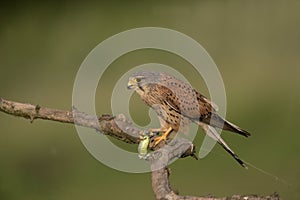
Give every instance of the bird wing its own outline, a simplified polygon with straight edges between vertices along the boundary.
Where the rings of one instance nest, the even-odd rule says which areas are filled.
[[[173,109],[185,116],[191,119],[200,119],[207,118],[213,112],[217,112],[217,106],[209,100],[203,95],[196,91],[191,85],[176,78],[172,76],[167,75],[163,75],[160,82],[157,86],[162,93],[162,101],[166,103]]]

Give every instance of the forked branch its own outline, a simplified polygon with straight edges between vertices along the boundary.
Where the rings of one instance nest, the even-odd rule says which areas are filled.
[[[142,130],[135,127],[121,114],[117,116],[106,115],[102,115],[99,117],[86,114],[87,113],[80,112],[75,109],[72,111],[66,111],[48,108],[30,104],[11,101],[0,98],[0,111],[15,116],[22,117],[28,119],[32,122],[36,119],[41,119],[73,124],[94,129],[97,131],[118,139],[127,143],[139,143],[139,135]],[[279,200],[279,196],[276,194],[269,196],[245,195],[235,195],[231,197],[216,198],[211,196],[207,197],[180,196],[172,190],[169,181],[170,170],[167,168],[169,161],[177,157],[194,156],[194,145],[189,141],[181,138],[172,140],[169,144],[151,153],[149,159],[152,171],[152,186],[156,199],[179,200],[183,199],[196,200],[243,200]]]

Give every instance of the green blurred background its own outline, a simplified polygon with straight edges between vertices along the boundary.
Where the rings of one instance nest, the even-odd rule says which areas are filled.
[[[0,96],[12,100],[31,103],[59,109],[71,109],[73,83],[80,64],[91,50],[102,41],[113,35],[131,28],[150,26],[164,27],[179,31],[193,38],[203,45],[217,64],[224,80],[227,96],[227,117],[254,134],[248,140],[229,133],[222,134],[226,141],[243,159],[279,177],[278,180],[252,168],[244,170],[217,145],[208,157],[198,161],[188,158],[179,160],[171,165],[172,172],[171,181],[173,188],[183,194],[228,196],[234,194],[270,194],[277,191],[284,199],[300,199],[300,168],[299,145],[300,136],[298,128],[300,95],[299,90],[300,58],[300,3],[296,1],[271,0],[261,1],[166,1],[154,3],[137,1],[133,2],[117,1],[109,3],[82,3],[70,1],[41,3],[19,2],[12,4],[0,4]],[[129,174],[117,171],[102,164],[92,157],[81,143],[73,125],[38,120],[31,124],[26,120],[0,113],[0,199],[6,200],[19,199],[114,199],[155,199],[151,187],[150,174]],[[191,66],[177,56],[164,52],[152,50],[143,50],[124,55],[114,62],[106,72],[101,82],[97,96],[97,112],[102,113],[110,113],[110,95],[114,84],[122,74],[132,67],[143,63],[156,62],[172,66],[190,78],[195,88],[206,91],[201,79],[193,79]],[[135,95],[132,100],[134,106],[130,107],[134,119],[142,125],[149,122],[147,108]],[[125,147],[135,151],[136,147],[125,144]],[[202,137],[198,136],[196,144],[200,145]]]

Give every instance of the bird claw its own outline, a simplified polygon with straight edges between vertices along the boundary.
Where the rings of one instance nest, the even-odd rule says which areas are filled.
[[[166,141],[168,136],[171,132],[173,130],[170,126],[169,129],[162,135],[155,138],[154,139],[154,147],[158,145],[161,141]]]
[[[166,139],[167,139],[165,134],[161,135],[163,136],[159,136],[155,138],[154,139],[154,146],[156,146],[162,141],[166,141]]]

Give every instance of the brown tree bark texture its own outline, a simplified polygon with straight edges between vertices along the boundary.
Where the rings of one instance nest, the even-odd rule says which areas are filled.
[[[0,99],[0,111],[11,115],[28,119],[32,122],[36,119],[39,119],[55,121],[63,123],[69,123],[94,129],[98,132],[105,134],[130,144],[139,143],[139,134],[143,131],[135,127],[121,114],[117,116],[106,115],[96,116],[92,116],[82,112],[78,111],[74,108],[69,111],[48,108],[37,105],[33,105],[28,103],[22,103],[11,101],[1,98]],[[155,148],[150,143],[150,147],[153,151],[149,156],[148,160],[152,170],[152,186],[156,199],[173,200],[251,200],[278,200],[280,199],[278,194],[273,194],[269,196],[247,195],[234,195],[230,197],[223,197],[219,198],[211,196],[198,197],[192,196],[180,196],[173,191],[170,185],[169,179],[170,171],[168,167],[169,161],[175,158],[190,156],[194,156],[194,147],[191,141],[181,138],[177,139],[174,139],[167,145],[159,149]]]

